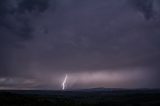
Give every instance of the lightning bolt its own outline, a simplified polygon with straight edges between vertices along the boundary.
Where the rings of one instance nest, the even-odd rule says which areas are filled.
[[[67,78],[68,80],[68,76],[67,73],[62,83],[62,90],[65,90],[66,86]]]

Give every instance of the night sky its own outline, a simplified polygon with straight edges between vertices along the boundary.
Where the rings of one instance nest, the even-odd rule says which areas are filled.
[[[69,76],[66,82],[66,89],[77,89],[98,88],[102,87],[109,88],[160,88],[160,11],[160,0],[0,0],[0,89],[52,89],[54,90],[62,88],[61,84],[66,74]]]

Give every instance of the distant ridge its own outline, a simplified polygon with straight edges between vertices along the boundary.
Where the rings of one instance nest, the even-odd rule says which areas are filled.
[[[71,90],[76,91],[107,91],[120,90],[129,90],[131,89],[121,88],[107,88],[102,87],[98,88],[94,88],[82,89],[73,89],[75,90],[71,89],[65,90],[68,91],[73,91]]]
[[[99,88],[95,88],[81,89],[70,89],[64,91],[68,92],[66,91],[71,91],[75,92],[73,91],[87,92],[108,92],[121,91],[160,91],[160,89],[156,89],[146,88],[134,88],[136,89],[130,88],[107,88],[101,87]]]

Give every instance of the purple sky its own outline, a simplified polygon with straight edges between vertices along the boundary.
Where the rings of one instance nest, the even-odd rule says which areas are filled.
[[[160,15],[160,2],[157,0],[49,0],[5,0],[1,0],[0,3],[0,61],[0,89],[61,89],[61,84],[66,74],[68,74],[67,87],[69,89],[92,88],[96,87],[117,88],[159,88],[160,86],[159,82],[160,68],[160,23],[159,17]]]

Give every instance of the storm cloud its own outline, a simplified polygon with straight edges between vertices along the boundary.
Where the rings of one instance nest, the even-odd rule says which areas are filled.
[[[160,2],[157,0],[79,0],[20,0],[0,0],[0,51],[0,84],[1,88],[30,89],[60,89],[61,82],[66,73],[69,75],[68,83],[68,87],[72,89],[99,87],[125,87],[129,88],[144,87],[149,88],[160,87],[158,83],[160,80],[158,76],[160,75],[160,39],[159,34],[160,22],[159,18],[160,8]]]

